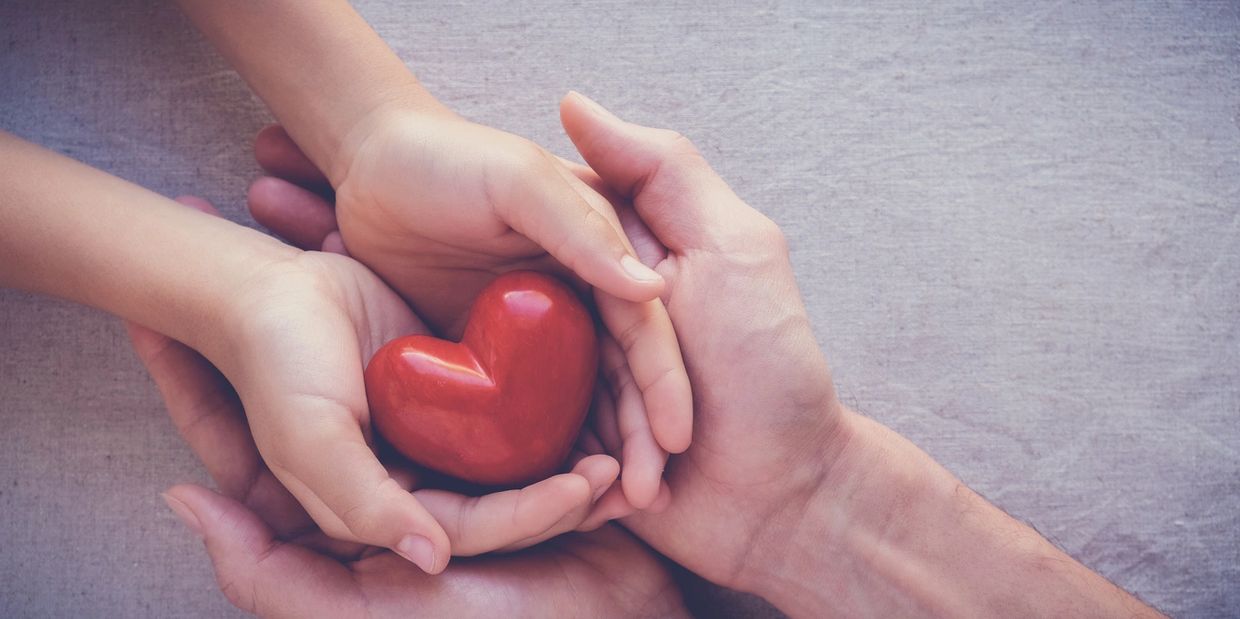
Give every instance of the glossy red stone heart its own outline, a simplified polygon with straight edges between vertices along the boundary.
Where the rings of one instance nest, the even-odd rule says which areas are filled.
[[[548,276],[526,270],[504,274],[487,286],[475,300],[460,344],[423,335],[406,336],[387,343],[372,358],[365,371],[366,391],[375,428],[403,455],[424,466],[477,484],[509,486],[546,478],[563,463],[584,421],[597,372],[597,338],[591,316],[570,288]]]

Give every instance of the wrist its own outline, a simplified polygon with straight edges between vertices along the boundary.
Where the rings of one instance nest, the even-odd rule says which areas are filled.
[[[776,604],[787,613],[796,604],[784,605],[782,600],[796,600],[821,587],[821,582],[800,582],[808,575],[823,574],[821,549],[823,540],[831,538],[848,505],[839,489],[852,485],[862,444],[868,440],[857,415],[832,398],[811,418],[833,420],[822,432],[801,431],[816,437],[811,445],[797,451],[808,456],[800,461],[788,460],[781,482],[787,490],[778,494],[777,504],[769,507],[762,515],[763,526],[755,536],[744,564],[733,581],[719,583],[728,587],[759,595]]]
[[[178,227],[178,232],[188,233],[186,238],[167,244],[178,248],[184,256],[174,269],[157,267],[148,271],[144,286],[153,298],[137,301],[135,313],[120,311],[116,313],[178,340],[205,357],[222,371],[242,357],[245,342],[239,335],[249,297],[263,274],[279,264],[292,262],[303,252],[272,237],[219,216],[207,215],[181,205],[175,205],[174,215],[187,218]]]
[[[335,182],[348,164],[342,163],[356,127],[373,114],[389,106],[400,105],[432,114],[446,110],[419,83],[403,62],[346,1],[306,2],[299,0],[266,0],[258,3],[239,0],[177,0],[187,15],[264,101],[309,158]]]
[[[848,412],[841,423],[850,425],[848,443],[812,498],[807,501],[799,526],[791,528],[785,554],[764,565],[752,589],[792,616],[1109,616],[1158,616],[1152,610],[1050,544],[1037,533],[984,500],[908,440],[876,422]]]
[[[391,133],[393,127],[461,120],[455,113],[423,91],[421,96],[411,93],[395,93],[370,102],[346,122],[339,122],[340,134],[330,139],[335,148],[322,167],[332,186],[338,189],[343,185],[369,143]]]
[[[764,565],[753,590],[792,616],[914,615],[920,610],[943,611],[951,609],[938,604],[938,591],[922,586],[918,565],[905,549],[919,547],[929,513],[938,512],[960,486],[953,476],[901,436],[854,412],[846,411],[840,420],[848,439],[801,512],[799,521],[789,529],[785,552]],[[883,605],[875,607],[869,599],[878,590]]]

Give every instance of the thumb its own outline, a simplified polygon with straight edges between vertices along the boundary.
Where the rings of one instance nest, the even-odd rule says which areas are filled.
[[[171,509],[185,525],[201,537],[212,562],[218,584],[231,603],[242,610],[265,617],[343,616],[356,614],[359,597],[349,571],[340,564],[300,546],[275,540],[273,531],[253,512],[238,502],[197,485],[175,486],[162,496]]]
[[[632,200],[639,216],[669,249],[680,250],[707,245],[713,231],[730,222],[733,214],[753,211],[741,201],[712,169],[689,140],[675,131],[647,127],[624,121],[580,93],[570,92],[560,103],[561,120],[566,132],[586,162],[614,192]]]

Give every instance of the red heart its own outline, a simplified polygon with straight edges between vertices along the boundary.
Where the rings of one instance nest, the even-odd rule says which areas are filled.
[[[597,340],[591,316],[569,287],[548,276],[526,270],[504,274],[487,286],[475,300],[460,344],[423,335],[403,336],[384,345],[371,359],[364,374],[371,415],[379,432],[405,456],[424,466],[469,481],[489,485],[514,485],[545,478],[564,462],[585,418],[597,371]]]

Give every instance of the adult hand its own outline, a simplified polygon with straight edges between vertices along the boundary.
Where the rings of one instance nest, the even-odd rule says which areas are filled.
[[[781,557],[802,516],[804,506],[820,489],[834,457],[848,440],[840,404],[795,283],[784,236],[773,222],[741,201],[707,164],[687,139],[673,132],[626,123],[580,95],[571,93],[560,106],[564,128],[586,161],[620,200],[630,200],[634,210],[621,208],[621,219],[642,260],[661,274],[668,285],[663,297],[677,332],[695,395],[695,439],[692,447],[669,462],[666,476],[673,497],[667,510],[657,515],[636,513],[622,522],[655,548],[691,570],[721,585],[750,590],[751,568]],[[599,414],[594,428],[606,451],[616,453],[624,430],[622,420]]]
[[[222,590],[236,607],[262,617],[333,618],[530,616],[559,616],[567,612],[592,617],[689,617],[672,580],[656,558],[629,534],[613,524],[589,534],[572,533],[516,553],[457,561],[438,577],[429,576],[387,552],[355,558],[335,558],[301,544],[281,542],[255,512],[236,501],[197,486],[178,486],[169,491],[165,498],[185,524],[203,539]]]
[[[772,223],[739,200],[713,172],[687,140],[675,133],[628,124],[582,96],[571,93],[560,106],[565,129],[585,159],[618,196],[630,198],[640,219],[625,218],[628,232],[643,258],[669,281],[665,301],[678,332],[696,395],[698,425],[694,446],[670,462],[667,476],[673,499],[662,515],[635,514],[622,522],[657,550],[714,582],[761,595],[792,616],[1160,616],[1157,612],[1066,555],[1028,527],[987,502],[904,437],[845,408],[839,402],[798,294],[783,237]],[[599,416],[596,431],[608,450],[616,449],[614,424]]]
[[[629,504],[649,508],[658,496],[666,452],[682,452],[691,440],[692,398],[676,338],[664,306],[655,297],[663,288],[663,280],[631,256],[632,251],[610,204],[573,173],[573,169],[526,139],[462,120],[446,111],[395,111],[372,114],[342,148],[349,154],[329,182],[279,126],[262,130],[255,143],[256,159],[274,176],[258,180],[251,188],[248,202],[256,219],[302,248],[344,249],[382,277],[444,336],[459,337],[470,302],[500,272],[529,268],[579,277],[596,286],[594,299],[609,334],[606,348],[619,351],[610,362],[622,365],[634,384],[613,391],[622,398],[613,406],[629,415],[621,451],[622,487]],[[329,198],[328,186],[336,187],[334,211]]]
[[[323,534],[297,502],[263,464],[247,430],[241,404],[223,377],[201,356],[182,345],[145,328],[129,324],[133,345],[163,394],[173,422],[221,488],[222,495],[197,486],[177,486],[164,497],[181,520],[204,540],[222,590],[237,607],[266,617],[384,617],[426,613],[433,616],[517,615],[546,617],[566,608],[591,616],[684,616],[678,593],[658,560],[620,529],[610,526],[590,534],[572,534],[513,554],[460,561],[438,577],[430,577],[382,548],[335,540]],[[524,522],[535,516],[539,491],[528,491],[505,515]],[[392,477],[403,490],[417,487],[417,477],[398,471]],[[593,476],[599,459],[584,458],[577,464],[581,474]],[[555,525],[535,537],[542,538],[558,531]]]
[[[370,445],[368,412],[362,378],[363,365],[380,345],[399,335],[426,330],[401,299],[365,268],[349,258],[328,253],[304,252],[264,270],[235,295],[233,320],[239,324],[236,352],[219,367],[233,380],[230,387],[201,356],[168,339],[138,329],[134,343],[174,410],[189,406],[188,413],[174,415],[198,453],[229,495],[245,496],[262,487],[262,496],[281,495],[279,515],[263,514],[283,534],[310,527],[311,522],[334,539],[391,548],[429,573],[441,572],[451,554],[466,555],[525,546],[577,527],[588,515],[593,498],[607,489],[618,474],[618,464],[609,457],[582,458],[571,471],[528,487],[474,498],[431,488],[411,490],[379,462]],[[306,511],[288,509],[288,496],[269,480],[276,478]],[[211,206],[190,197],[182,200],[210,213]],[[240,415],[241,402],[249,415]]]

